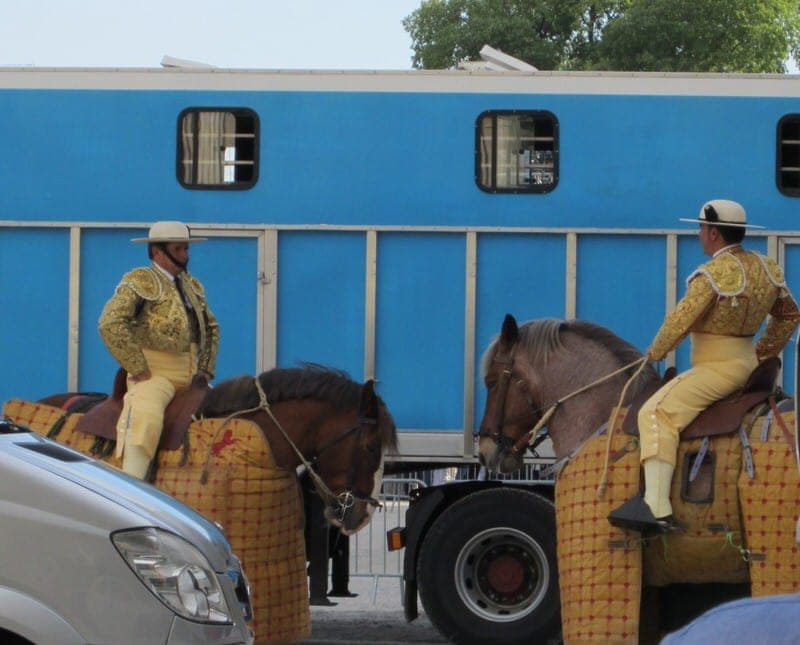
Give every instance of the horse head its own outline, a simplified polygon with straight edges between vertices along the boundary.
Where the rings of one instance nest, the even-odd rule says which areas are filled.
[[[478,444],[481,463],[495,472],[510,473],[522,468],[524,455],[533,431],[541,424],[547,428],[557,459],[569,455],[606,421],[626,382],[632,374],[621,369],[642,357],[638,350],[603,327],[586,321],[540,320],[530,321],[518,326],[512,315],[506,315],[500,334],[489,345],[482,359],[482,374],[487,390],[485,410],[479,429]],[[648,365],[632,384],[627,394],[627,402],[658,377],[654,369]]]
[[[326,500],[324,515],[329,523],[340,528],[341,532],[346,535],[354,534],[368,523],[374,510],[381,505],[377,500],[381,489],[386,448],[396,448],[396,436],[393,422],[384,404],[375,393],[373,380],[368,380],[361,388],[356,423],[325,451],[326,455],[319,455],[319,474],[326,482],[336,498]]]
[[[525,450],[517,447],[519,441],[537,420],[538,410],[532,398],[523,352],[517,352],[519,341],[519,328],[513,316],[506,314],[500,335],[491,343],[484,356],[482,373],[487,392],[485,409],[478,436],[480,463],[494,472],[510,473],[521,469]]]
[[[307,363],[298,368],[275,368],[256,377],[240,377],[221,383],[206,395],[201,412],[206,416],[225,416],[236,411],[259,424],[269,442],[278,467],[293,469],[302,464],[306,466],[313,484],[324,503],[326,519],[348,536],[365,526],[376,506],[382,480],[384,453],[397,448],[396,428],[386,406],[376,393],[371,379],[362,385],[352,381],[343,371]]]

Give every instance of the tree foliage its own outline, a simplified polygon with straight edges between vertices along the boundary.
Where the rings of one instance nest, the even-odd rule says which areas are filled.
[[[481,46],[488,44],[543,69],[591,69],[653,71],[781,72],[789,52],[797,58],[800,40],[800,0],[425,0],[402,23],[412,38],[414,67],[429,69],[453,68],[462,60],[478,60]]]
[[[791,0],[641,0],[631,4],[629,10],[608,26],[604,32],[595,66],[605,69],[648,71],[757,72],[783,72],[785,60],[790,52],[796,51],[800,29],[798,2]]]
[[[425,0],[418,9],[404,19],[403,25],[412,37],[414,53],[413,64],[416,68],[441,69],[454,67],[460,60],[477,60],[482,46],[487,44],[528,62],[541,69],[553,69],[566,65],[575,53],[583,51],[586,45],[595,41],[606,21],[618,13],[618,8],[626,5],[628,0],[472,0]]]

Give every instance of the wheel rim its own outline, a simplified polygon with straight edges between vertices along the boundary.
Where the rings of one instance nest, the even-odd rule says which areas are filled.
[[[456,589],[461,600],[471,611],[484,619],[496,622],[509,622],[518,620],[534,611],[546,595],[550,578],[550,569],[545,552],[539,544],[528,535],[518,529],[498,527],[479,532],[467,542],[458,554],[455,569]]]

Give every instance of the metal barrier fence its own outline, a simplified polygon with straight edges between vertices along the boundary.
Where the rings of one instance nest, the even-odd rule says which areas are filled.
[[[369,525],[351,538],[350,553],[350,577],[369,577],[373,579],[372,592],[372,603],[376,602],[380,579],[398,579],[401,586],[401,595],[403,591],[403,550],[389,552],[387,548],[386,535],[389,529],[405,525],[405,515],[412,490],[428,486],[425,479],[413,476],[393,477],[384,479],[379,497],[382,507],[375,512]]]

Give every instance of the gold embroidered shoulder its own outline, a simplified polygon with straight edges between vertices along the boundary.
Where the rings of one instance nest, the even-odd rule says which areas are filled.
[[[152,301],[157,300],[163,295],[163,288],[162,283],[157,274],[157,270],[153,268],[149,267],[147,268],[137,268],[124,275],[117,288],[118,292],[120,288],[125,287],[130,289],[142,299]]]
[[[770,316],[769,323],[756,349],[759,359],[775,354],[783,347],[800,319],[797,315],[797,308],[786,287],[782,270],[774,261],[757,253],[746,251],[738,246],[727,250],[697,269],[687,280],[687,293],[667,317],[650,347],[650,356],[658,361],[678,345],[690,332],[696,332],[739,337],[755,335],[766,318]]]
[[[112,297],[106,304],[99,320],[99,332],[109,351],[123,368],[132,375],[140,374],[148,369],[142,348],[178,353],[188,352],[194,336],[193,327],[199,332],[198,347],[198,370],[214,374],[219,334],[218,323],[208,307],[202,285],[198,280],[186,272],[181,273],[181,279],[190,287],[186,291],[192,307],[188,310],[175,285],[169,277],[154,267],[136,269],[124,275]],[[197,318],[190,321],[189,315]]]
[[[700,275],[706,276],[713,291],[720,296],[730,297],[740,295],[745,289],[747,278],[742,262],[732,253],[724,253],[695,270],[687,279],[687,288],[692,279]]]

